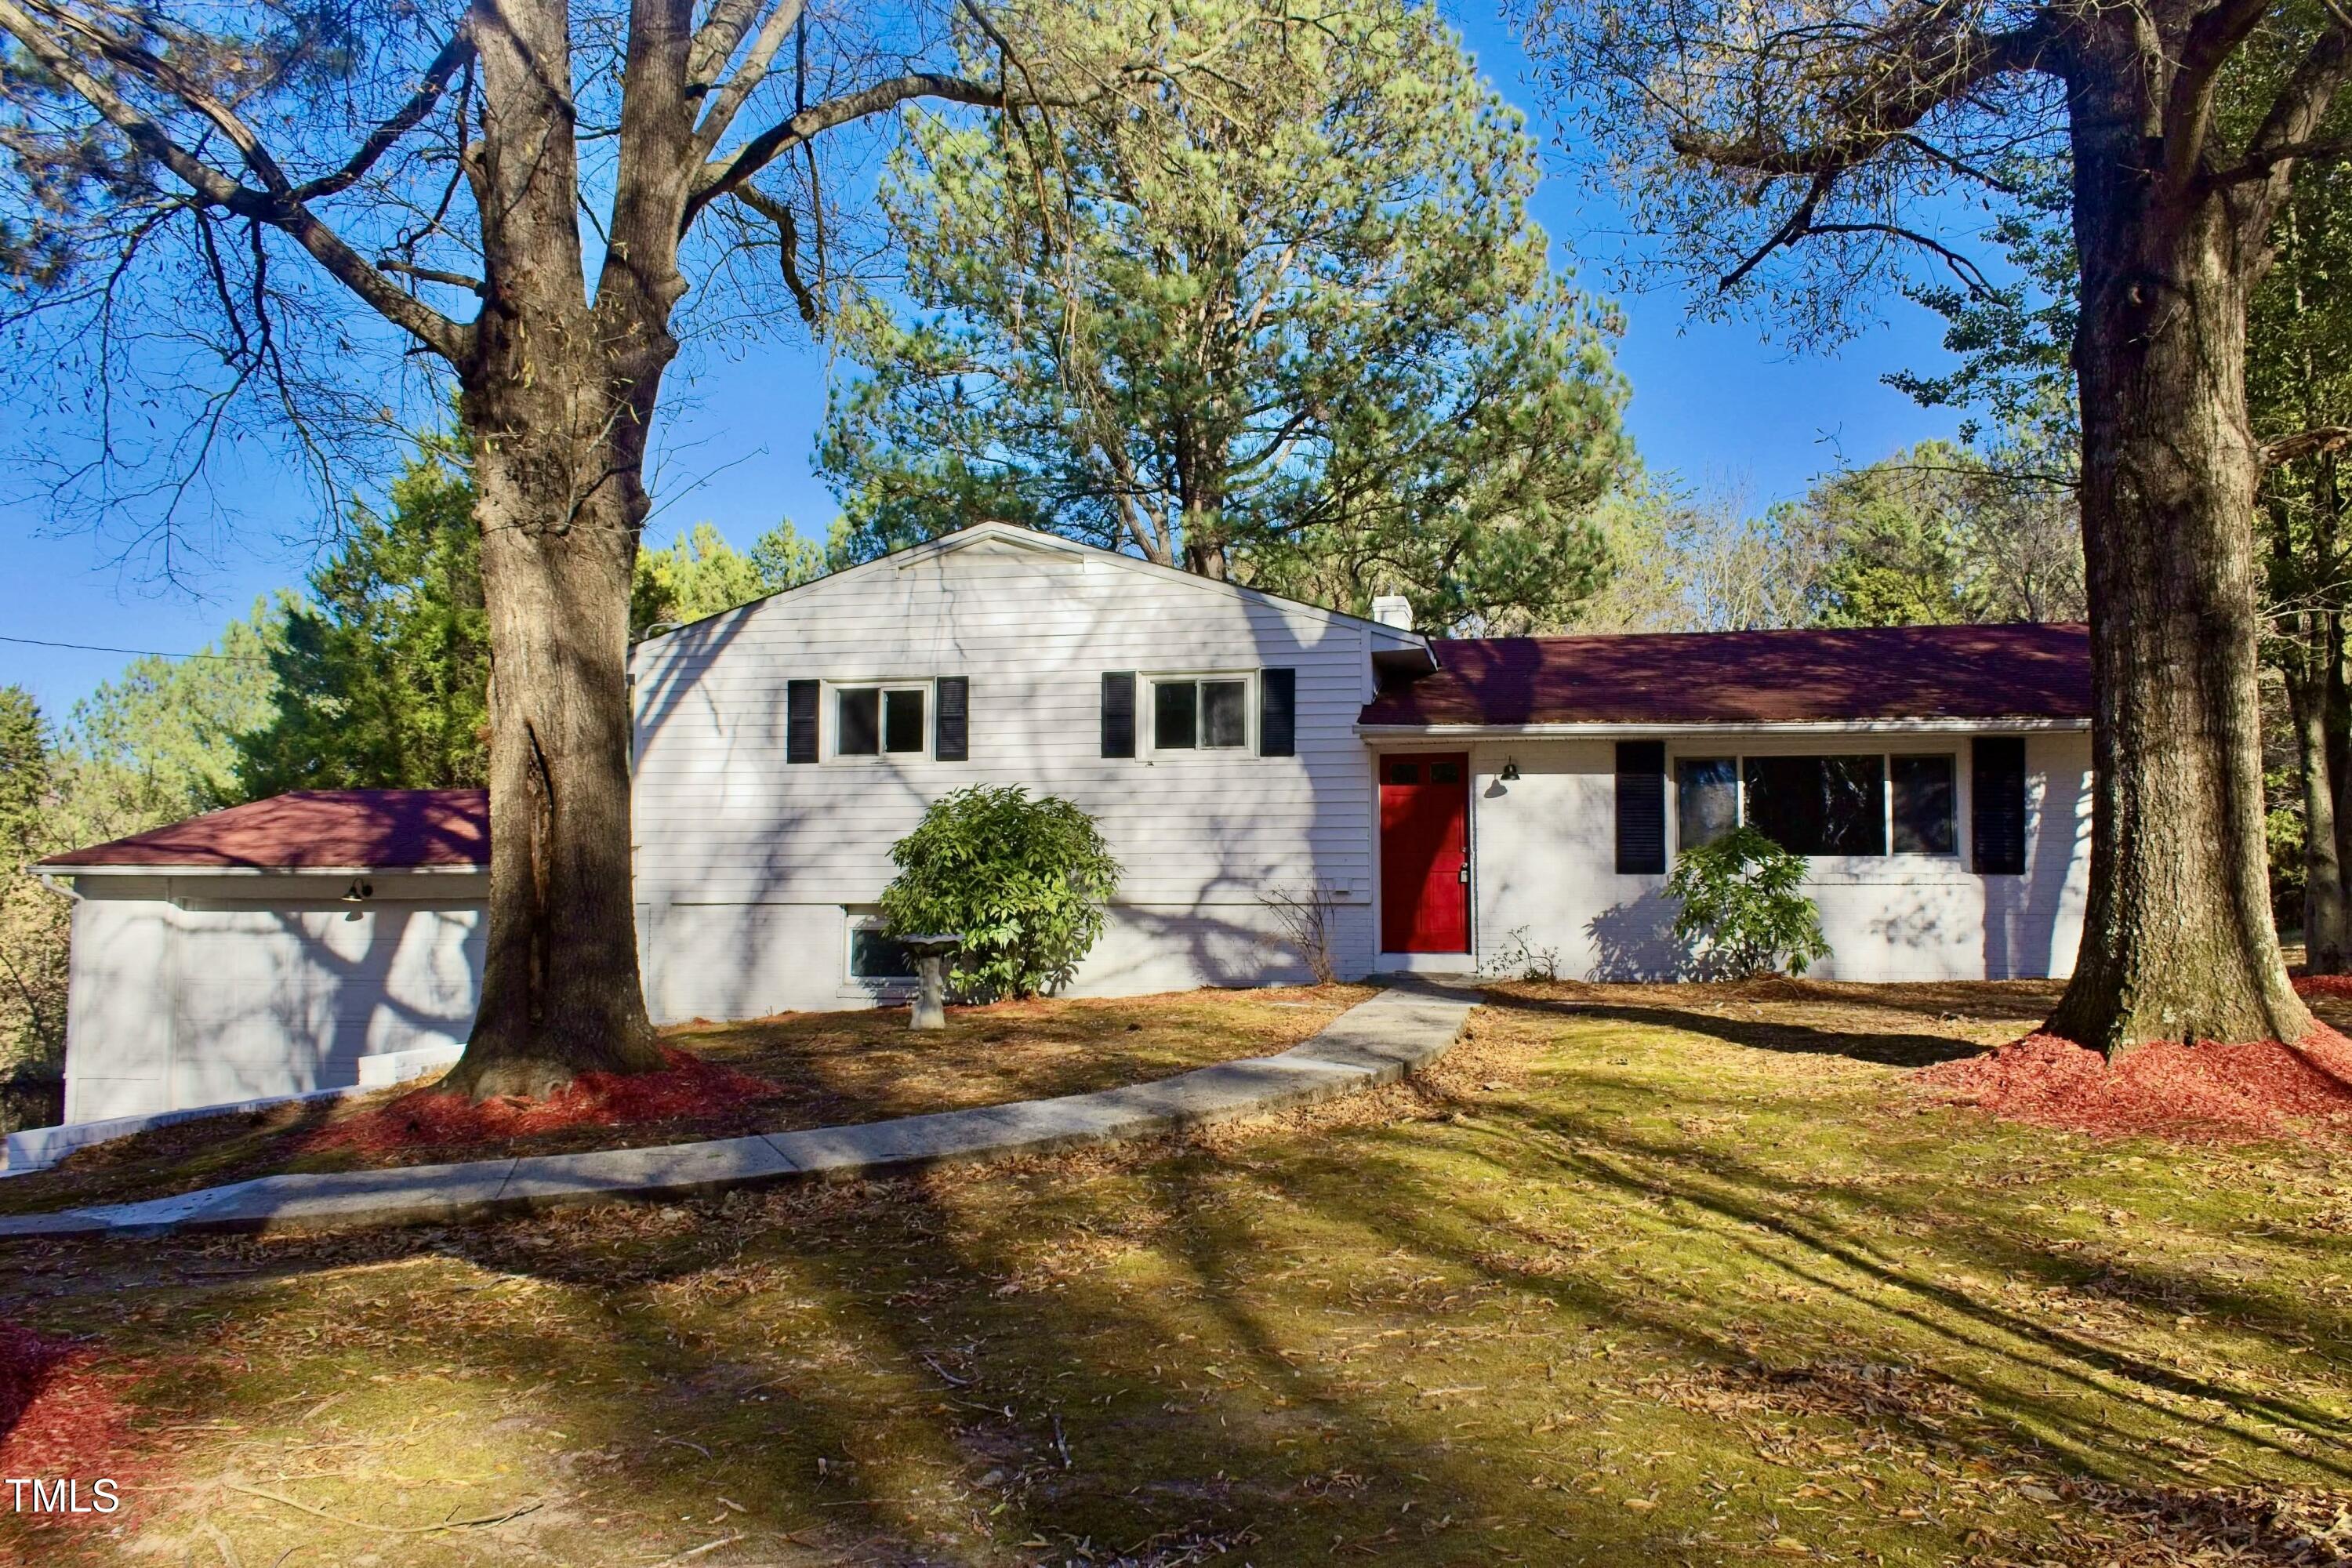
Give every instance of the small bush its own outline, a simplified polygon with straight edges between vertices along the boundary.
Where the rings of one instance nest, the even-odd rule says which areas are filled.
[[[1493,955],[1483,964],[1483,972],[1497,978],[1538,982],[1557,982],[1562,955],[1557,946],[1535,946],[1528,935],[1530,927],[1523,925],[1509,931]]]
[[[1328,985],[1337,983],[1336,962],[1333,951],[1337,908],[1329,889],[1318,881],[1299,891],[1279,889],[1262,896],[1258,902],[1273,915],[1277,930],[1273,941],[1277,947],[1286,947],[1296,953],[1316,985]]]
[[[1804,858],[1783,848],[1756,828],[1743,826],[1679,855],[1665,890],[1682,904],[1672,929],[1675,939],[1692,950],[1702,975],[1743,979],[1781,973],[1801,974],[1812,962],[1831,955],[1815,905],[1799,890],[1807,869]]]
[[[917,828],[891,849],[898,872],[881,896],[881,910],[892,935],[960,932],[964,940],[955,973],[955,992],[964,998],[1027,997],[1065,986],[1104,930],[1104,910],[1121,873],[1089,816],[1072,803],[1053,796],[1030,797],[1021,786],[975,786],[950,793],[932,805]]]

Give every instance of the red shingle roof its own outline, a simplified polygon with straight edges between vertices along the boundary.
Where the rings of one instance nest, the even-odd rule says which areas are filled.
[[[151,831],[50,858],[39,865],[58,869],[113,866],[276,868],[402,868],[487,866],[489,845],[488,793],[480,789],[295,792],[212,813]]]
[[[2091,714],[2088,628],[2080,625],[2011,625],[1433,640],[1441,668],[1429,676],[1383,693],[1361,710],[1363,724],[1402,726],[1574,723],[1688,724],[1917,720],[2084,720]]]

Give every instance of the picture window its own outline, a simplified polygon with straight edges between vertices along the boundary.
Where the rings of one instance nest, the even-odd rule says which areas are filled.
[[[1676,758],[1674,768],[1676,837],[1684,851],[1711,842],[1742,823],[1755,828],[1791,853],[1809,856],[1957,855],[1957,763],[1952,754],[1847,754]]]
[[[1884,758],[1875,755],[1747,757],[1743,768],[1746,820],[1790,852],[1801,855],[1880,856],[1886,852]]]

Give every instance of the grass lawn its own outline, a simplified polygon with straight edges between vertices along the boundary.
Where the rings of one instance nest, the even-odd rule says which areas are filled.
[[[126,1473],[124,1515],[51,1530],[0,1516],[0,1537],[30,1561],[278,1564],[1196,1563],[2154,1563],[2336,1562],[2352,1547],[2352,1187],[2347,1150],[2104,1142],[2021,1127],[1910,1094],[1903,1067],[2015,1036],[2051,999],[2032,986],[1604,988],[1505,986],[1461,1047],[1418,1082],[1161,1146],[654,1209],[606,1208],[471,1227],[348,1236],[22,1247],[0,1256],[0,1315],[48,1333],[97,1336],[88,1406],[119,1399],[136,1459],[86,1452],[79,1473]]]
[[[782,1086],[782,1093],[715,1115],[563,1130],[457,1144],[418,1144],[383,1153],[305,1146],[324,1129],[373,1110],[420,1086],[415,1084],[323,1105],[285,1105],[246,1116],[184,1122],[82,1152],[51,1171],[0,1180],[0,1214],[154,1198],[278,1171],[314,1172],[655,1144],[835,1125],[1105,1089],[1163,1078],[1217,1062],[1288,1048],[1371,994],[1370,986],[1191,992],[1118,999],[1056,999],[951,1009],[947,1029],[918,1035],[908,1028],[905,1008],[785,1015],[735,1025],[690,1024],[663,1030],[663,1044]]]

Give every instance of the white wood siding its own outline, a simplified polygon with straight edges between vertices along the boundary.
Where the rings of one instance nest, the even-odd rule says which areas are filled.
[[[1363,623],[1099,555],[1072,556],[985,542],[908,561],[882,561],[654,639],[636,657],[636,898],[648,908],[648,1000],[658,1019],[742,1017],[787,1008],[858,1005],[866,994],[842,983],[843,910],[873,903],[893,873],[887,852],[940,795],[971,784],[1017,784],[1070,799],[1093,815],[1124,870],[1110,933],[1079,975],[1079,992],[1126,993],[1289,977],[1296,967],[1273,948],[1262,896],[1319,883],[1346,890],[1343,968],[1368,968],[1372,858],[1369,754],[1352,728],[1369,685],[1370,630]],[[970,679],[970,760],[831,757],[832,695],[824,701],[827,757],[813,765],[785,763],[785,685],[793,679],[843,682],[926,680],[948,675]],[[1273,667],[1297,670],[1297,756],[1269,759],[1252,751],[1151,756],[1149,677],[1155,672],[1252,672]],[[1099,755],[1100,676],[1139,671],[1138,759]]]
[[[339,901],[340,878],[83,878],[72,928],[66,1119],[70,1123],[356,1085],[361,1057],[462,1042],[472,1026],[481,974],[485,876],[400,878],[396,873],[374,877],[378,897],[361,906]]]
[[[2019,978],[2070,974],[2079,943],[2087,883],[2090,817],[2090,748],[2086,733],[2031,734],[2026,740],[2028,861],[2024,876],[1979,876],[1969,869],[1970,756],[1967,735],[1667,738],[1669,849],[1673,847],[1672,771],[1676,757],[1831,752],[1943,753],[1956,757],[1959,852],[1954,856],[1814,857],[1805,890],[1818,906],[1832,956],[1808,973],[1819,978],[1872,982]],[[1676,907],[1663,895],[1664,876],[1621,876],[1615,872],[1614,743],[1597,741],[1483,742],[1472,749],[1473,937],[1482,966],[1498,970],[1516,936],[1527,948],[1556,950],[1563,978],[1641,979],[1673,977],[1683,957],[1668,933]],[[1515,759],[1522,776],[1506,784],[1498,775]]]

